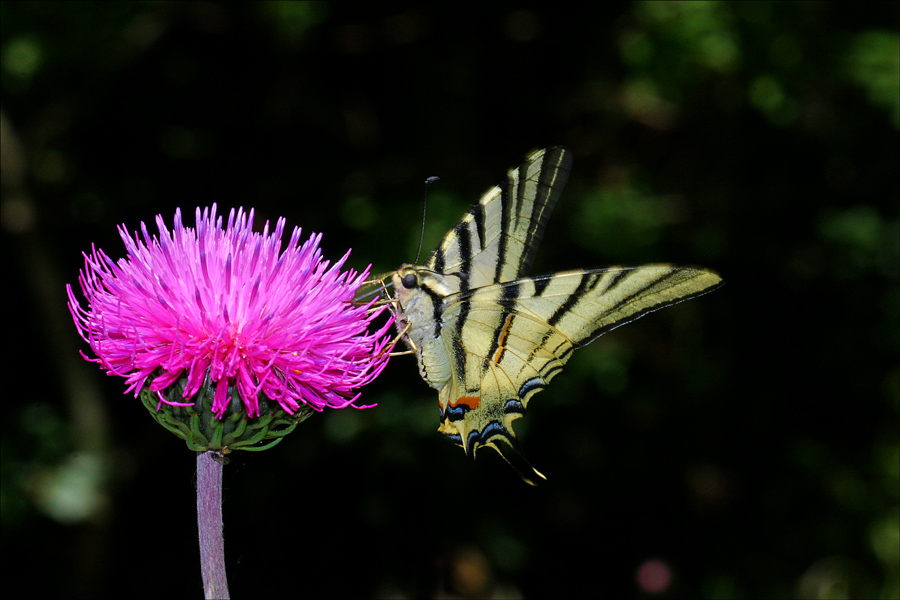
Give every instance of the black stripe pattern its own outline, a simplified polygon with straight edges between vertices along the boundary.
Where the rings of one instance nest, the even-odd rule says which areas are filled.
[[[705,269],[660,265],[567,271],[533,278],[527,277],[547,222],[571,170],[571,152],[558,146],[533,153],[523,164],[509,172],[505,180],[482,196],[433,251],[424,267],[403,267],[392,277],[400,305],[398,322],[410,323],[409,338],[416,341],[421,376],[440,394],[440,433],[471,455],[481,446],[494,447],[529,483],[543,477],[522,456],[511,423],[525,413],[529,401],[561,371],[576,347],[583,346],[607,331],[659,309],[716,289],[722,282],[717,274]],[[415,285],[402,285],[411,272],[416,275]]]

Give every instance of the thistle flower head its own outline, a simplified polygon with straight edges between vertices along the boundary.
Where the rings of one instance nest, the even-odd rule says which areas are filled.
[[[374,379],[387,364],[390,322],[370,333],[369,328],[380,310],[350,302],[369,272],[341,271],[350,251],[332,265],[321,257],[320,235],[312,235],[301,244],[301,229],[295,228],[285,248],[281,249],[285,220],[281,217],[270,234],[268,221],[261,234],[252,231],[253,212],[231,211],[224,229],[214,206],[196,212],[196,228],[183,227],[180,210],[176,210],[172,231],[157,216],[158,236],[150,236],[144,223],[133,238],[123,225],[119,228],[128,256],[115,262],[94,246],[78,279],[89,306],[83,308],[68,285],[68,305],[81,336],[89,344],[96,358],[84,357],[100,364],[109,374],[126,377],[127,392],[152,392],[160,407],[189,405],[202,390],[211,390],[211,411],[218,420],[234,409],[233,397],[239,397],[247,418],[259,417],[262,407],[273,406],[291,416],[310,409],[357,407],[358,388]]]

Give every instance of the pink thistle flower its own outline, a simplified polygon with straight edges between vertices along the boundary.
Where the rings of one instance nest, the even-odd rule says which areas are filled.
[[[81,337],[88,343],[97,358],[83,357],[98,364],[111,375],[123,376],[137,398],[145,386],[158,397],[157,412],[165,403],[174,407],[192,405],[191,399],[206,386],[214,386],[212,413],[222,420],[235,390],[250,418],[260,416],[260,395],[278,404],[289,416],[311,409],[355,407],[360,394],[355,391],[375,378],[387,366],[390,321],[373,333],[368,328],[385,307],[372,311],[372,304],[354,305],[350,301],[370,272],[341,271],[350,251],[332,265],[322,260],[319,233],[300,243],[301,229],[295,228],[286,247],[281,250],[285,220],[281,217],[270,235],[268,221],[261,234],[252,231],[254,212],[230,211],[225,229],[215,206],[196,211],[196,229],[183,227],[180,210],[176,210],[173,230],[168,230],[161,216],[156,216],[159,236],[150,236],[144,223],[133,238],[123,225],[118,228],[128,254],[116,263],[95,246],[86,258],[78,281],[89,306],[84,310],[67,284],[68,304]],[[162,393],[179,382],[184,402]]]

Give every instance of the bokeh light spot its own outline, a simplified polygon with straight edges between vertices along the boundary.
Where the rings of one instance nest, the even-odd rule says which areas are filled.
[[[671,584],[672,578],[672,574],[670,568],[664,561],[657,559],[650,559],[641,564],[637,570],[636,577],[636,581],[641,591],[650,594],[658,594],[667,590]]]

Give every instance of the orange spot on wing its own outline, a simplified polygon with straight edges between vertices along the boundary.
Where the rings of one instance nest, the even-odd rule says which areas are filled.
[[[480,401],[480,397],[470,396],[459,397],[455,402],[450,402],[451,406],[455,407],[461,404],[467,407],[472,410],[478,407]]]
[[[492,360],[494,364],[499,363],[505,350],[505,342],[508,335],[513,316],[511,313],[506,319],[500,336],[498,340],[498,348]]]

